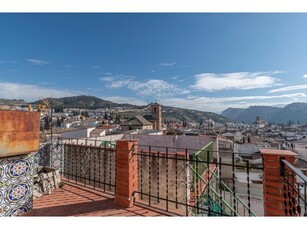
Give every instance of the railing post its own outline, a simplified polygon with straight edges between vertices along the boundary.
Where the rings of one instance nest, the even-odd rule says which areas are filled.
[[[284,200],[285,202],[284,193],[284,186],[283,167],[281,163],[281,159],[286,159],[289,163],[294,164],[295,158],[297,154],[293,152],[288,150],[268,149],[259,149],[263,157],[263,163],[264,167],[263,176],[263,194],[264,212],[264,216],[285,216],[285,209]]]
[[[116,183],[115,204],[125,208],[132,207],[134,200],[137,200],[137,196],[134,192],[138,191],[138,156],[133,154],[138,152],[138,140],[118,140],[116,143]]]

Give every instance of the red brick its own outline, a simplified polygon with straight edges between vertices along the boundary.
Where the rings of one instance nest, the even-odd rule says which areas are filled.
[[[283,189],[283,183],[273,181],[269,181],[265,180],[264,182],[264,186],[266,187],[270,187]]]
[[[267,174],[273,175],[280,176],[280,170],[277,168],[269,168],[265,166],[264,169],[264,173]]]
[[[264,163],[265,167],[276,168],[278,168],[279,170],[281,163],[278,161],[267,161]]]
[[[132,193],[137,189],[138,181],[138,157],[133,155],[132,150],[137,151],[137,141],[131,140],[121,140],[117,142],[116,155],[116,161],[118,162],[117,166],[121,166],[116,168],[117,175],[116,179],[117,189],[115,199],[115,204],[124,207],[133,207],[133,202]]]
[[[267,208],[266,211],[267,216],[286,216],[284,210],[278,210],[274,208]]]
[[[290,162],[294,162],[295,158],[295,154],[290,152],[279,150],[272,154],[263,154],[264,164],[263,187],[264,185],[264,216],[285,216],[284,209],[284,196],[283,187],[284,189],[283,180],[284,180],[282,176],[280,176],[280,158],[284,158]]]
[[[281,175],[273,175],[267,174],[265,178],[265,181],[272,181],[276,182],[283,183],[284,179],[281,177],[279,176]]]
[[[276,155],[263,154],[263,160],[264,162],[269,161],[279,161],[279,157],[280,156]]]
[[[283,196],[283,189],[279,188],[267,187],[264,189],[264,194],[270,194],[274,195]]]
[[[271,200],[275,202],[276,200],[279,201],[284,202],[284,198],[283,196],[274,194],[266,193],[264,198],[267,200]]]
[[[130,208],[133,207],[133,200],[131,197],[130,201],[128,198],[119,196],[116,195],[115,198],[114,203],[119,206],[126,208]]]

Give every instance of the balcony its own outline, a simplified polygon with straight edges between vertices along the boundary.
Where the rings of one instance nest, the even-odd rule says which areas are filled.
[[[216,198],[218,182],[216,178],[217,164],[213,160],[212,142],[200,150],[176,149],[167,147],[134,145],[134,155],[138,161],[137,169],[138,179],[138,186],[132,193],[139,198],[134,203],[142,213],[149,209],[154,209],[154,211],[147,211],[148,215],[181,215],[185,216],[196,215],[208,215],[208,208],[212,215],[219,209],[219,215],[254,215],[246,204],[224,183],[223,195],[220,191],[219,203],[215,202],[215,212],[208,204],[204,205],[208,200],[208,194]],[[34,201],[34,215],[110,215],[123,213],[121,209],[114,204],[114,197],[116,189],[116,152],[114,146],[101,146],[97,143],[86,143],[81,140],[60,140],[55,144],[48,144],[42,147],[35,157],[36,165],[49,165],[59,170],[65,185],[57,190],[51,195],[39,198]],[[133,208],[129,208],[124,210],[127,215],[133,214]],[[236,202],[237,210],[233,209],[228,203]],[[100,211],[95,209],[100,207],[99,203],[103,206]],[[209,164],[209,170],[205,169]],[[224,206],[225,211],[221,211]],[[67,209],[72,211],[71,214]],[[203,196],[207,192],[207,196]]]
[[[290,153],[279,162],[273,159],[274,155],[264,155],[264,167],[260,166],[250,165],[248,161],[244,164],[236,162],[234,154],[224,152],[223,156],[230,154],[230,161],[220,157],[218,152],[213,150],[213,143],[209,143],[201,149],[188,149],[160,146],[140,145],[137,141],[127,140],[118,141],[116,146],[104,143],[73,139],[59,139],[54,143],[42,144],[39,150],[33,157],[35,167],[48,166],[58,171],[61,179],[61,187],[51,183],[46,187],[53,186],[53,190],[50,195],[44,195],[34,200],[32,215],[37,216],[253,216],[276,215],[306,215],[306,186],[307,178],[292,166],[294,157]],[[263,174],[264,181],[255,182],[256,174]],[[280,204],[275,203],[274,199],[280,200]],[[277,206],[267,206],[272,203]],[[278,170],[281,166],[283,171]],[[299,181],[295,177],[300,177]],[[256,192],[258,188],[260,192]]]

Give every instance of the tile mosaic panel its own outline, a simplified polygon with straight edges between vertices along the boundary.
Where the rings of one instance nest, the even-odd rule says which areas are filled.
[[[25,155],[7,158],[0,158],[0,216],[17,216],[21,214],[29,212],[32,208],[32,202],[33,180],[33,154],[28,154],[30,155]]]
[[[34,168],[36,168],[39,166],[48,166],[56,169],[62,172],[63,166],[63,150],[64,152],[63,145],[65,145],[61,142],[53,142],[55,143],[51,143],[41,144],[41,145],[38,151],[34,156]]]

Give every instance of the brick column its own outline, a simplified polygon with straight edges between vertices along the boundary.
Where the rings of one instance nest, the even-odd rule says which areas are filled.
[[[116,142],[116,187],[115,204],[125,208],[132,207],[133,205],[133,192],[138,190],[138,156],[132,154],[137,153],[138,147],[138,140],[120,140]]]
[[[281,175],[280,170],[281,166],[280,163],[280,159],[283,158],[289,162],[289,163],[294,164],[295,158],[297,154],[293,152],[288,150],[268,149],[259,149],[263,157],[264,172],[263,173],[263,193],[264,215],[267,216],[285,216],[285,207],[284,203],[285,199],[284,194],[284,179]]]

